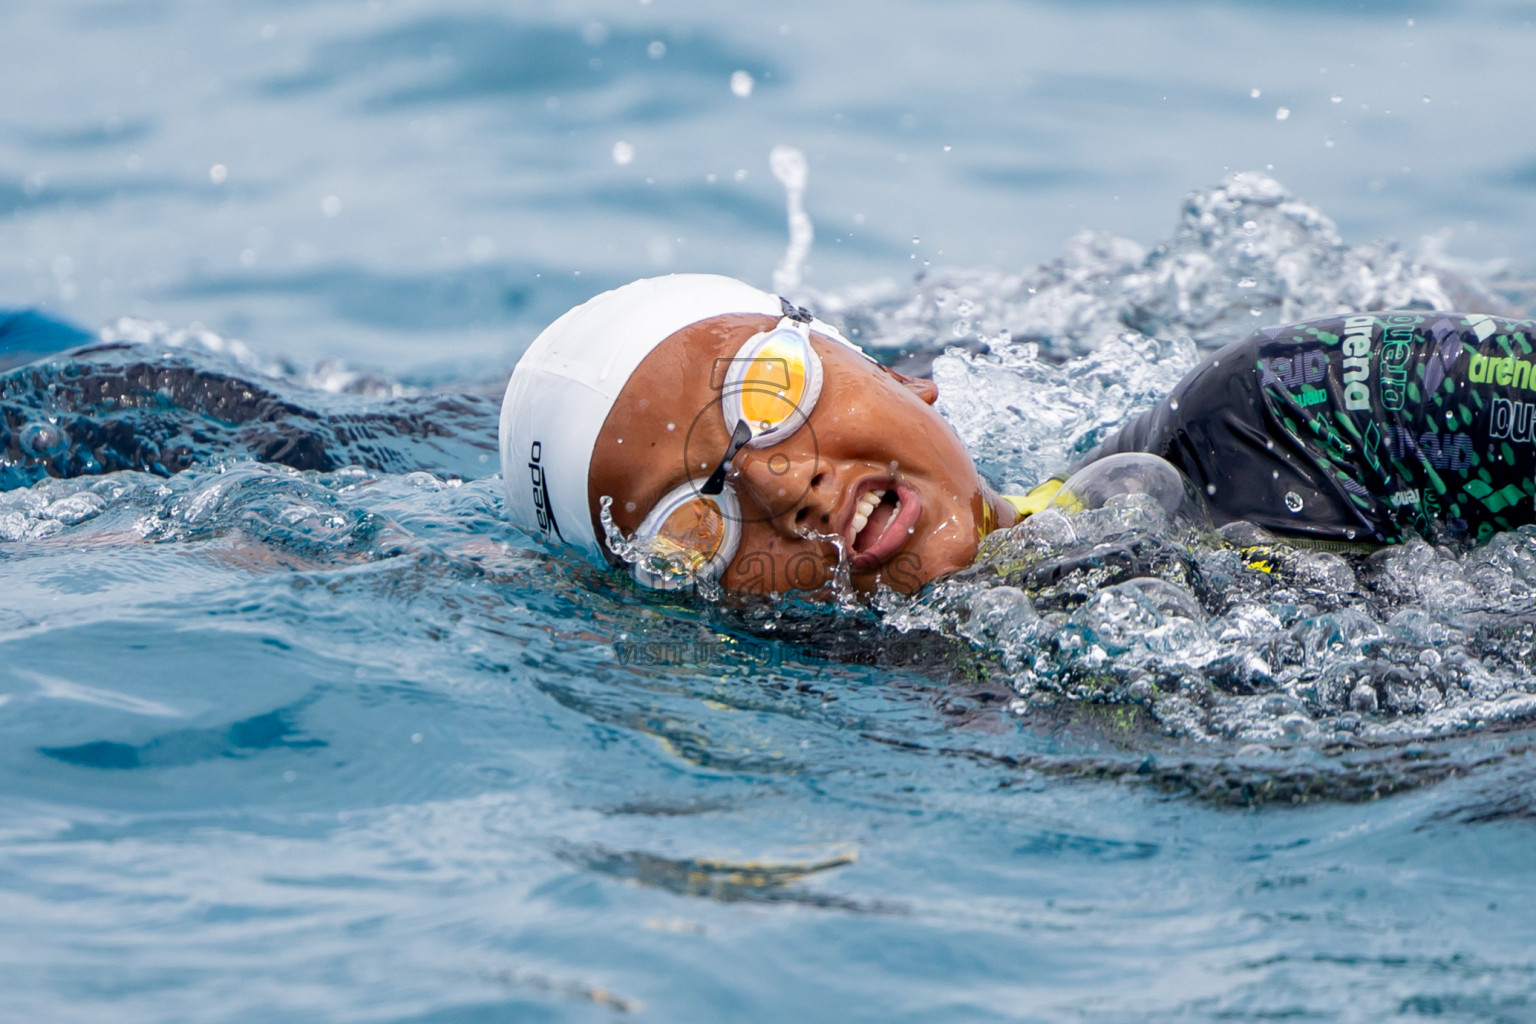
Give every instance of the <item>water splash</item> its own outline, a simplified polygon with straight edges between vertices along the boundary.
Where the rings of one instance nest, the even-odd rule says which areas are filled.
[[[1189,337],[1201,348],[1217,347],[1247,335],[1254,327],[1353,310],[1404,307],[1506,311],[1509,305],[1432,240],[1414,257],[1392,241],[1347,245],[1330,218],[1263,173],[1230,174],[1219,186],[1192,193],[1185,202],[1173,237],[1149,249],[1129,239],[1103,233],[1085,233],[1072,240],[1061,257],[1041,266],[1018,271],[952,270],[923,275],[915,283],[888,281],[815,296],[817,309],[859,343],[900,352],[934,351],[948,345],[996,349],[1034,341],[1050,359],[1082,355],[1112,343],[1127,331],[1163,338]]]
[[[773,147],[769,155],[769,164],[774,177],[785,187],[789,237],[789,241],[783,260],[775,271],[773,279],[775,292],[792,297],[801,288],[801,271],[814,239],[813,225],[804,207],[804,196],[808,175],[808,164],[802,151],[792,146],[780,144]]]
[[[624,564],[643,573],[652,590],[681,590],[692,588],[706,601],[719,601],[723,596],[723,590],[713,577],[699,571],[700,566],[708,563],[698,557],[684,557],[686,553],[676,545],[659,536],[640,539],[627,537],[612,518],[613,497],[605,495],[600,497],[599,519],[607,549]]]

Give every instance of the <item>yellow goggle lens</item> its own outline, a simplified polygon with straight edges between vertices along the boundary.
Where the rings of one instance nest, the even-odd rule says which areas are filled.
[[[790,419],[805,397],[806,371],[806,346],[783,341],[774,341],[764,347],[743,369],[738,383],[743,419],[756,430],[772,430]]]

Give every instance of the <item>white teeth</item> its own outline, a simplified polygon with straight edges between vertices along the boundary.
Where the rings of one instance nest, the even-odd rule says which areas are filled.
[[[886,495],[887,491],[878,489],[867,492],[857,503],[851,523],[852,535],[856,537],[867,525],[869,517]]]

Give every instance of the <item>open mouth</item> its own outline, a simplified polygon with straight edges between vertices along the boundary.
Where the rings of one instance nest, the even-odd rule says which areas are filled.
[[[867,571],[878,566],[903,546],[910,535],[921,511],[921,503],[915,492],[903,486],[872,487],[859,496],[849,528],[850,546],[854,568]]]

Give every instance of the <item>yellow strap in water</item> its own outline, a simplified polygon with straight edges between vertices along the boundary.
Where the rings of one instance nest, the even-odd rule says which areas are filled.
[[[1025,496],[1003,495],[1003,499],[1008,502],[1021,517],[1026,517],[1042,510],[1048,505],[1063,485],[1063,479],[1049,479],[1030,490]]]

